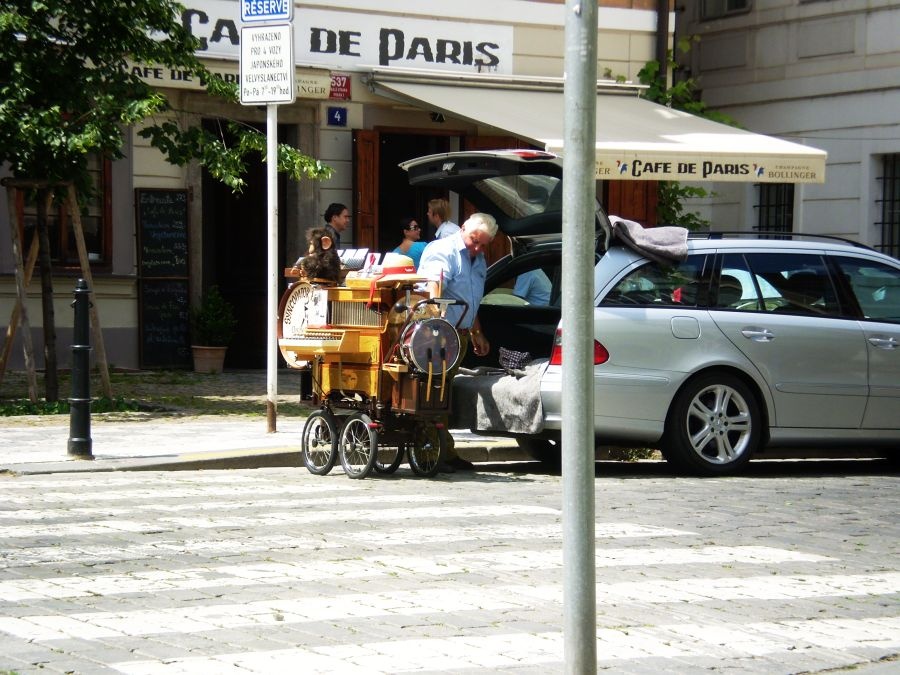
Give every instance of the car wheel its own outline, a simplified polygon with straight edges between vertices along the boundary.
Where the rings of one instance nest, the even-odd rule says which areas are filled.
[[[737,472],[746,464],[757,449],[761,438],[762,418],[757,401],[749,387],[737,377],[726,373],[709,373],[688,382],[676,397],[667,420],[664,455],[676,468],[700,475],[725,475]]]
[[[520,449],[533,459],[538,461],[549,469],[558,470],[561,468],[561,445],[558,439],[526,438],[517,438],[516,440]]]

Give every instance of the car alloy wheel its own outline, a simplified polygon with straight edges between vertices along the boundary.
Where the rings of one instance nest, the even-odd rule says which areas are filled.
[[[703,475],[724,475],[736,472],[746,464],[757,449],[761,435],[762,420],[756,397],[744,382],[731,374],[714,372],[706,374],[689,381],[677,395],[669,416],[664,447],[665,458],[680,469]]]

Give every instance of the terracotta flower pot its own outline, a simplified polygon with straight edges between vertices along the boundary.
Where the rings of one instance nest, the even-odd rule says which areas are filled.
[[[192,345],[194,367],[194,371],[198,373],[222,373],[223,367],[227,347]]]

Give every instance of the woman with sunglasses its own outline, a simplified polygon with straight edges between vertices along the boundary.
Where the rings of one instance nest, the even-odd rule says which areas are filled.
[[[405,255],[412,259],[416,268],[418,268],[421,256],[428,242],[419,241],[421,234],[421,229],[415,219],[411,218],[405,218],[401,220],[402,233],[404,237],[400,244],[392,252]]]

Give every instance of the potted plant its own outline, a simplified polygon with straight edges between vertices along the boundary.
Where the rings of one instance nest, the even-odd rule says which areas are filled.
[[[202,297],[199,305],[191,311],[192,347],[195,372],[206,373],[221,373],[227,348],[233,338],[237,322],[234,313],[233,305],[223,298],[216,286],[212,286]]]

